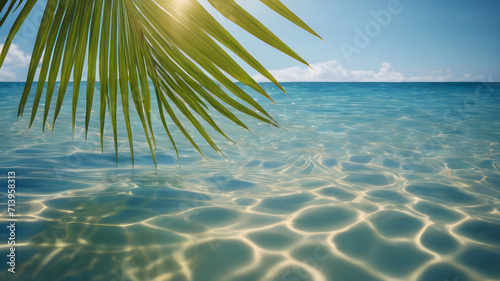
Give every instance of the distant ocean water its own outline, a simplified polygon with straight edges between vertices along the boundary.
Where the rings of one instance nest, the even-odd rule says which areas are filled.
[[[27,132],[33,96],[29,99],[24,117],[17,119],[17,107],[24,83],[0,83],[0,177],[0,203],[2,222],[0,230],[0,280],[62,280],[103,281],[146,280],[241,281],[406,280],[431,281],[500,280],[500,93],[500,84],[484,83],[283,83],[289,97],[271,84],[262,84],[275,101],[276,106],[261,96],[253,95],[283,128],[277,128],[238,114],[250,128],[251,133],[214,114],[214,118],[237,145],[210,131],[229,161],[216,154],[198,135],[194,137],[209,160],[205,160],[173,129],[180,153],[180,165],[153,106],[153,119],[157,142],[158,170],[154,166],[137,117],[133,112],[135,165],[132,169],[124,124],[120,118],[119,165],[115,161],[111,126],[107,119],[103,155],[98,138],[98,108],[94,102],[89,140],[84,142],[84,96],[78,109],[76,135],[73,142],[71,127],[71,89],[67,91],[65,103],[51,135],[52,108],[45,134],[41,133],[44,96],[32,129]],[[7,185],[7,171],[16,172],[16,274],[8,272]]]

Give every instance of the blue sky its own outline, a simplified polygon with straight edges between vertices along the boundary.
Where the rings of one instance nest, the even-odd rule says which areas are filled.
[[[312,70],[271,48],[249,35],[214,11],[214,15],[240,40],[280,81],[468,81],[487,80],[500,81],[500,1],[492,0],[412,0],[344,0],[340,1],[326,0],[281,0],[322,36],[326,43],[290,24],[256,0],[239,0],[238,2],[265,24],[311,64]],[[0,81],[12,80],[23,81],[43,6],[41,0],[22,28],[0,73]],[[8,32],[8,22],[0,31],[0,42],[4,41]],[[260,81],[265,81],[249,67],[245,68]]]

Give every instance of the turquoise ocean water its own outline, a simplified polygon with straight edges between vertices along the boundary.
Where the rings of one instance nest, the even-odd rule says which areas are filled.
[[[155,280],[232,281],[310,281],[426,280],[435,281],[500,280],[500,85],[488,83],[284,83],[288,97],[270,84],[262,84],[275,100],[276,105],[259,96],[254,96],[281,125],[281,129],[241,116],[252,132],[232,124],[215,114],[215,118],[237,145],[213,133],[214,138],[229,160],[217,155],[200,137],[193,134],[207,157],[206,161],[173,129],[180,153],[180,165],[157,116],[156,108],[152,111],[157,140],[158,170],[154,166],[137,117],[133,115],[135,166],[131,165],[124,123],[120,119],[119,164],[116,165],[110,121],[106,123],[104,151],[101,155],[98,133],[98,109],[95,104],[88,141],[84,142],[84,105],[78,107],[76,135],[72,141],[70,91],[51,135],[52,110],[45,134],[41,133],[43,110],[41,106],[32,129],[27,133],[32,96],[24,117],[16,119],[17,107],[24,83],[0,83],[0,170],[1,174],[0,201],[2,224],[0,231],[0,280],[133,281]],[[9,253],[7,219],[7,171],[16,172],[16,274],[8,273],[7,257]]]

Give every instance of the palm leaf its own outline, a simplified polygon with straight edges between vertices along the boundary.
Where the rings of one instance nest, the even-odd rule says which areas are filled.
[[[72,114],[73,136],[75,132],[76,111],[85,58],[88,66],[87,78],[85,129],[86,137],[88,133],[97,72],[97,61],[99,66],[99,104],[100,138],[102,151],[106,110],[110,116],[116,155],[118,159],[117,109],[119,96],[125,121],[132,160],[134,159],[132,130],[130,124],[130,97],[141,122],[155,164],[156,143],[151,118],[151,98],[149,82],[152,81],[161,121],[178,157],[177,147],[170,130],[174,124],[193,147],[203,155],[202,151],[178,117],[174,108],[184,117],[215,151],[222,153],[201,122],[202,120],[220,134],[230,140],[208,113],[210,107],[241,127],[248,129],[246,125],[232,112],[230,108],[269,124],[278,126],[275,120],[248,94],[241,89],[233,80],[241,82],[271,100],[264,90],[221,46],[225,47],[262,75],[284,90],[275,78],[196,0],[48,0],[44,12],[34,46],[25,86],[19,103],[18,116],[23,114],[40,60],[41,65],[31,113],[30,128],[34,121],[45,84],[45,105],[42,128],[45,128],[57,78],[60,77],[52,126],[52,130],[62,106],[72,73],[73,79]],[[308,64],[272,32],[233,0],[207,0],[217,11],[254,36],[278,50],[302,63]],[[0,5],[0,28],[4,25],[6,19],[20,9],[7,37],[0,55],[0,68],[15,36],[37,1],[1,0]],[[313,30],[278,0],[259,0],[281,16],[308,32],[319,37]]]

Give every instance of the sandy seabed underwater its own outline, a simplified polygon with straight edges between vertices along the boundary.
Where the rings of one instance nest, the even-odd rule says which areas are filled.
[[[247,131],[214,114],[216,120],[237,145],[209,130],[229,161],[218,155],[198,136],[194,137],[209,160],[204,160],[176,130],[172,130],[179,147],[180,165],[159,120],[156,108],[152,111],[157,144],[158,170],[154,165],[137,116],[133,113],[135,164],[132,168],[123,118],[119,122],[119,165],[116,161],[109,119],[105,129],[104,151],[101,155],[98,131],[98,106],[95,102],[88,141],[84,142],[84,94],[77,112],[76,137],[72,140],[70,90],[52,135],[49,127],[41,134],[43,100],[32,130],[28,131],[32,96],[24,117],[17,119],[17,107],[24,83],[0,83],[0,170],[4,185],[0,189],[1,221],[7,220],[7,172],[16,172],[16,274],[8,273],[9,233],[4,223],[0,231],[0,280],[131,281],[139,280],[248,281],[412,280],[433,281],[500,280],[500,84],[484,83],[283,83],[289,98],[271,84],[262,84],[275,101],[276,106],[262,96],[253,95],[279,123],[283,130],[238,114],[251,130]]]

